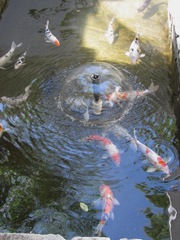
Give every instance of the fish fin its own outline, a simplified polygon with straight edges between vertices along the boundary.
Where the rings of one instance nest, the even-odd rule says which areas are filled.
[[[18,43],[20,44],[16,45],[16,48],[21,46],[23,43]]]
[[[101,205],[102,201],[101,203],[101,198],[97,198],[99,199],[93,201],[93,205],[97,206],[100,205]]]
[[[130,145],[131,149],[134,149],[132,150],[137,151],[137,140],[136,131],[134,127],[134,139],[132,139]]]
[[[14,51],[16,47],[16,45],[14,41],[13,41],[11,45],[11,51]]]
[[[0,68],[1,69],[5,70],[7,68],[1,67]]]
[[[155,167],[151,166],[147,168],[149,169],[145,170],[148,172],[153,172],[157,170]]]
[[[119,201],[118,200],[114,198],[114,202],[113,200],[114,205],[120,205]]]
[[[160,85],[156,85],[156,87],[152,81],[151,85],[150,85],[148,90],[151,92],[154,92],[158,90],[159,86]]]
[[[137,151],[137,145],[134,139],[132,141],[131,139],[130,147],[133,151]]]
[[[145,57],[145,54],[140,54],[139,58],[140,57],[141,58]]]
[[[104,226],[104,223],[100,222],[96,228],[94,232],[94,234],[99,236],[100,238],[102,230]]]
[[[166,157],[168,158],[164,158],[165,163],[169,163],[172,159],[172,157]]]
[[[125,55],[129,57],[130,56],[130,52],[126,52]]]
[[[112,210],[110,213],[110,217],[113,221],[114,219],[114,214]]]

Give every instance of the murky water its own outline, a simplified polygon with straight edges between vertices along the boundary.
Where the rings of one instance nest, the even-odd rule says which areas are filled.
[[[138,13],[137,9],[143,1],[111,1],[45,0],[41,1],[29,0],[9,0],[7,8],[2,17],[0,24],[1,37],[0,44],[1,57],[9,50],[13,40],[17,43],[24,43],[21,47],[16,49],[11,62],[5,66],[7,70],[0,70],[0,79],[1,83],[0,96],[6,96],[15,97],[23,93],[26,86],[36,79],[32,86],[32,91],[28,99],[21,107],[11,108],[1,103],[1,121],[8,130],[1,139],[0,184],[0,232],[10,232],[57,233],[68,239],[77,236],[92,236],[101,216],[101,206],[92,206],[93,201],[99,198],[99,186],[103,183],[109,185],[120,204],[114,208],[115,220],[109,220],[103,229],[103,235],[115,240],[123,237],[161,240],[170,239],[168,220],[168,212],[169,200],[166,193],[178,181],[177,177],[163,181],[163,173],[157,171],[149,174],[146,170],[149,165],[141,151],[134,152],[130,147],[129,136],[133,136],[133,129],[136,128],[137,136],[139,140],[154,150],[164,158],[170,158],[168,165],[173,173],[179,164],[179,160],[174,139],[176,127],[171,101],[170,77],[168,64],[167,25],[166,13],[167,1],[152,1],[143,12]],[[126,80],[125,85],[125,90],[147,90],[152,81],[159,86],[158,91],[140,98],[132,99],[125,105],[109,107],[105,106],[103,114],[95,117],[95,122],[91,111],[89,117],[84,118],[84,112],[80,110],[77,118],[73,111],[77,114],[78,97],[83,97],[87,106],[92,96],[85,87],[79,93],[77,86],[67,80],[83,66],[95,61],[110,64],[121,72]],[[120,167],[116,166],[100,143],[84,141],[86,137],[94,134],[104,136],[110,139],[122,153]],[[140,40],[142,52],[146,54],[136,65],[132,65],[129,59],[125,54],[135,36],[137,30],[142,33]],[[62,46],[57,47],[45,42],[44,37],[45,22],[50,21],[49,28],[60,41]],[[115,42],[110,46],[105,36],[109,22],[114,15],[116,30],[118,35]],[[13,69],[16,59],[27,49],[26,65],[17,70]],[[80,201],[86,203],[89,207],[89,212],[84,212],[79,206]],[[86,86],[86,82],[81,79],[82,86]],[[69,102],[64,100],[69,98]]]

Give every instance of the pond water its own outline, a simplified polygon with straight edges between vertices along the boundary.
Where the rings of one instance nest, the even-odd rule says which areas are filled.
[[[0,52],[2,56],[9,51],[12,41],[24,44],[15,50],[14,54],[4,70],[0,69],[0,79],[1,83],[0,96],[16,97],[23,93],[25,88],[35,79],[32,85],[29,98],[19,107],[10,108],[4,103],[0,103],[0,119],[7,131],[3,135],[0,141],[1,148],[0,169],[0,232],[27,232],[45,234],[50,233],[59,234],[68,239],[77,236],[92,236],[101,218],[101,206],[94,206],[92,202],[100,197],[99,187],[103,184],[109,185],[120,205],[114,206],[114,222],[110,218],[103,228],[102,235],[115,240],[125,237],[132,238],[163,240],[170,239],[168,206],[169,199],[166,193],[177,183],[178,178],[168,178],[163,180],[164,174],[160,171],[150,173],[146,171],[149,165],[141,151],[134,152],[130,147],[130,139],[135,127],[138,140],[157,152],[161,157],[171,159],[168,163],[171,172],[174,173],[179,164],[179,160],[175,138],[176,128],[176,123],[171,102],[169,59],[170,55],[167,38],[167,0],[152,0],[144,11],[138,12],[138,7],[144,2],[139,0],[100,1],[86,0],[50,0],[37,1],[33,0],[9,0],[8,5],[2,16],[0,24],[1,37],[0,44]],[[134,98],[125,103],[111,106],[103,105],[102,114],[95,116],[91,110],[91,101],[93,100],[92,85],[85,81],[95,70],[105,77],[106,73],[105,68],[113,69],[123,75],[123,90],[135,90],[142,91],[149,88],[152,81],[160,87],[156,92],[147,94],[141,98]],[[96,141],[85,141],[89,135],[99,135],[110,139],[120,151],[121,159],[120,167],[116,166],[101,143]],[[135,65],[131,64],[130,60],[125,54],[137,32],[143,33],[140,37],[141,51],[146,55]],[[44,41],[45,24],[48,19],[51,32],[61,41],[60,48]],[[117,35],[114,43],[110,45],[105,36],[110,20],[114,17],[114,26]],[[19,56],[27,49],[26,64],[17,70],[14,69],[14,64]],[[113,78],[104,80],[103,90],[112,83],[118,84]],[[85,203],[90,209],[87,213],[80,208],[79,202]],[[85,101],[84,106],[79,99]],[[89,112],[84,110],[85,104]]]

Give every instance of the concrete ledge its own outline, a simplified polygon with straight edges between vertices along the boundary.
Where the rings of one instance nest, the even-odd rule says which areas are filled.
[[[0,233],[0,240],[66,240],[60,235],[56,235],[50,234],[46,235],[34,234],[26,234],[10,233]]]
[[[32,234],[14,233],[0,233],[0,240],[66,240],[60,235],[48,234],[46,235],[36,234]],[[71,240],[110,240],[110,238],[102,237],[81,237],[77,236],[79,237],[75,237]]]

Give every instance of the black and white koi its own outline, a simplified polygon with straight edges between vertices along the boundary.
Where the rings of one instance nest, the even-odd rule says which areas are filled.
[[[27,56],[27,51],[25,51],[17,60],[14,66],[14,69],[18,69],[22,66],[26,64],[25,62],[26,54]]]
[[[53,35],[49,29],[49,20],[47,20],[47,22],[45,26],[45,38],[46,42],[52,43],[53,44],[57,46],[60,46],[60,43],[58,39]]]
[[[16,48],[21,46],[23,44],[21,43],[17,45],[16,45],[14,41],[13,40],[11,47],[11,48],[5,55],[0,58],[0,67],[1,69],[5,69],[3,66],[9,62]]]
[[[139,42],[139,38],[140,34],[137,34],[135,38],[132,42],[129,48],[129,51],[124,54],[129,57],[132,64],[136,64],[139,58],[141,58],[145,56],[145,54],[141,54],[141,51]]]

